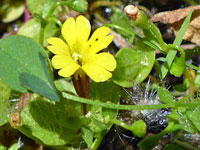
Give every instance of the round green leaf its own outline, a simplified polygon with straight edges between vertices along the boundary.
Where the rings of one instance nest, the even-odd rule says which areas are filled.
[[[21,27],[18,32],[18,35],[23,35],[31,38],[37,41],[39,41],[39,36],[41,25],[40,21],[38,19],[34,18],[32,19],[31,19],[22,26]]]
[[[147,126],[145,122],[142,120],[137,120],[139,121],[134,122],[131,127],[132,129],[132,133],[138,137],[142,137],[146,134],[146,130]]]
[[[135,78],[137,74],[141,64],[140,63],[140,56],[137,51],[133,50],[129,48],[122,48],[116,55],[117,67],[113,73],[113,75],[112,80],[117,84],[124,87],[130,87],[134,84]]]
[[[35,13],[40,14],[42,13],[43,5],[45,0],[26,0],[27,6],[32,15]]]
[[[135,81],[136,83],[140,83],[144,80],[145,80],[147,76],[148,76],[152,69],[155,61],[155,51],[150,47],[143,43],[142,41],[138,40],[136,45],[134,49],[138,54],[139,59],[140,57],[140,68],[138,69],[137,74],[135,77]]]

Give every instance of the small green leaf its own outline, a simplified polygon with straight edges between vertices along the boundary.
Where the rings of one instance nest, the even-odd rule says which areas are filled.
[[[56,4],[57,0],[45,0],[44,3],[42,13],[42,17],[45,18],[46,18],[48,14],[52,7]]]
[[[39,40],[41,25],[40,20],[36,18],[32,18],[34,19],[31,19],[23,25],[21,27],[18,32],[18,35],[21,35],[32,38],[33,39],[38,42],[39,42]],[[59,32],[60,31],[58,27],[57,27],[55,23],[49,23],[45,26],[44,33],[44,38],[43,42],[44,41],[43,45],[46,46],[47,46],[47,41],[46,43],[47,38],[54,36],[56,36]]]
[[[135,78],[137,74],[141,64],[140,63],[140,57],[137,51],[133,50],[129,48],[122,48],[116,55],[117,67],[113,73],[113,75],[112,80],[117,84],[124,87],[130,87],[134,84]]]
[[[147,137],[140,141],[138,145],[142,150],[149,150],[155,147],[158,143],[161,138],[167,133],[171,132],[174,126],[174,123],[169,123],[167,127],[161,132],[155,135]]]
[[[8,102],[9,96],[10,98],[11,89],[0,80],[0,115],[1,113],[0,122],[0,126],[1,126],[7,122],[9,117]]]
[[[173,97],[170,92],[166,89],[162,87],[159,87],[158,90],[158,95],[160,99],[161,102],[168,104],[169,103],[173,103]]]
[[[68,81],[65,79],[61,79],[54,81],[56,88],[58,91],[63,92],[74,93],[72,94],[77,95],[74,87],[72,82]]]
[[[11,22],[19,18],[24,12],[25,6],[24,7],[24,2],[20,1],[16,1],[18,2],[10,2],[10,3],[7,9],[5,9],[3,14],[2,17],[2,22],[7,23]]]
[[[189,118],[192,122],[193,124],[198,130],[200,133],[200,116],[199,118],[200,110],[200,105],[198,106],[193,110],[189,112],[187,112],[188,119]]]
[[[17,34],[19,35],[23,35],[31,38],[37,41],[39,41],[39,35],[41,27],[40,19],[39,21],[37,18],[32,18],[34,19],[31,19],[25,23],[25,24],[21,26]]]
[[[88,147],[91,147],[93,142],[93,133],[90,129],[86,127],[82,127],[81,129],[82,133],[82,136]]]
[[[43,5],[45,0],[26,0],[27,6],[32,15],[35,13],[40,14],[42,13]]]
[[[180,77],[183,73],[185,69],[185,57],[183,57],[182,54],[180,58],[176,57],[175,58],[173,63],[172,64],[171,68],[170,69],[170,73],[177,77]]]
[[[57,101],[59,101],[59,97],[56,90],[52,80],[51,77],[48,67],[47,60],[48,59],[44,49],[37,43],[31,39],[23,36],[10,36],[3,38],[0,42],[0,57],[1,61],[0,66],[0,77],[5,84],[6,84],[13,89],[24,93],[28,91],[27,88],[32,91],[36,92],[50,99]]]
[[[88,4],[87,0],[67,0],[67,5],[69,8],[79,12],[86,12],[88,8]]]
[[[132,129],[132,133],[138,137],[143,137],[146,133],[146,128],[147,128],[146,124],[143,120],[139,120],[135,122],[134,122],[131,127]]]

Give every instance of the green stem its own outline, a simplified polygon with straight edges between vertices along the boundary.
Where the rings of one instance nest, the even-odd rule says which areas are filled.
[[[39,39],[40,46],[41,44],[43,47],[44,34],[44,27],[41,23],[41,26]]]
[[[111,103],[106,103],[100,102],[96,100],[92,100],[75,96],[70,94],[66,93],[63,92],[62,94],[64,98],[65,98],[82,103],[88,104],[90,105],[94,105],[102,107],[111,109],[124,110],[150,110],[155,109],[170,108],[187,107],[195,107],[200,104],[200,102],[194,102],[182,103],[178,103],[176,102],[167,104],[151,105],[123,105]]]
[[[116,125],[118,125],[124,128],[125,129],[129,130],[130,132],[132,130],[131,126],[130,126],[125,123],[115,119],[111,119],[110,122]]]
[[[146,40],[141,37],[139,36],[141,35],[139,35],[133,31],[130,31],[124,28],[114,24],[105,24],[103,25],[109,27],[113,28],[118,29],[127,33],[133,36],[134,36],[139,39],[143,41],[143,43],[147,45],[156,50],[158,50],[162,51],[160,48],[153,43],[150,42]]]
[[[58,19],[54,17],[50,17],[50,19],[49,17],[47,21],[50,22],[56,23],[61,29],[62,27],[62,22]]]
[[[186,66],[187,66],[195,70],[200,71],[200,67],[198,67],[187,62],[186,61]]]

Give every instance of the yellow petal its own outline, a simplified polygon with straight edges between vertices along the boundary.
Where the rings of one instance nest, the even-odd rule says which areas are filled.
[[[91,56],[97,53],[108,46],[112,41],[114,37],[114,35],[110,35],[106,36],[103,37],[97,38],[99,40],[96,40],[90,44],[88,46],[88,57],[92,57]]]
[[[79,67],[78,68],[67,66],[65,66],[65,67],[58,71],[58,74],[63,77],[69,77],[75,73],[78,69]]]
[[[96,82],[100,82],[105,81],[112,77],[112,74],[108,71],[113,71],[116,67],[116,62],[114,58],[111,54],[107,53],[100,53],[95,55],[86,62],[88,63],[83,64],[82,68],[90,78]]]
[[[77,16],[76,23],[77,39],[78,38],[77,42],[79,42],[76,44],[79,44],[79,50],[83,51],[84,49],[85,51],[85,46],[88,40],[88,38],[90,34],[91,30],[91,26],[89,21],[83,16],[79,16],[78,18]]]
[[[71,49],[71,53],[73,52],[75,44],[77,39],[76,28],[76,23],[73,17],[68,18],[66,21],[65,21],[61,30],[62,35],[70,47]]]
[[[52,66],[56,69],[61,69],[58,73],[60,76],[67,77],[71,76],[80,66],[74,62],[72,58],[70,56],[62,55],[55,55],[52,59]]]
[[[107,80],[112,77],[112,74],[108,71],[107,71],[103,68],[100,66],[98,66],[94,64],[87,64],[83,66],[82,67],[82,68],[85,72],[93,81],[98,82],[103,82]]]
[[[69,55],[70,54],[70,50],[68,45],[62,40],[58,38],[54,37],[50,38],[48,38],[47,41],[48,43],[52,45],[53,46],[47,46],[47,47],[52,53],[57,54]]]
[[[89,41],[87,42],[91,43],[97,39],[95,38],[99,38],[104,37],[109,34],[110,30],[108,27],[103,26],[101,27],[96,29],[92,35]]]
[[[116,61],[113,55],[112,55],[108,53],[105,52],[101,53],[94,55],[90,58],[87,60],[83,60],[83,65],[89,63],[94,64],[100,66],[105,69],[109,71],[113,71],[116,67]]]

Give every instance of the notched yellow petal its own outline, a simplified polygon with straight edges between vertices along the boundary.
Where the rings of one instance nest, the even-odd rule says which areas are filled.
[[[80,43],[85,42],[87,42],[89,36],[91,31],[91,26],[89,21],[83,16],[79,16],[78,18],[77,16],[76,23],[76,28],[80,42]]]
[[[92,55],[97,53],[107,47],[112,41],[114,37],[114,35],[110,35],[106,36],[103,37],[99,38],[97,38],[99,39],[91,43],[89,43],[88,48],[88,55]]]
[[[69,50],[65,48],[58,47],[54,46],[47,46],[47,47],[53,54],[66,55],[70,55]]]
[[[94,41],[99,38],[103,37],[109,34],[110,33],[110,29],[107,27],[103,26],[95,30],[90,39],[88,42],[89,43]]]
[[[57,54],[61,54],[68,55],[70,54],[70,50],[68,45],[62,40],[58,38],[54,37],[50,38],[48,38],[47,41],[50,45],[51,43],[51,46],[47,46],[47,47],[52,53]]]

